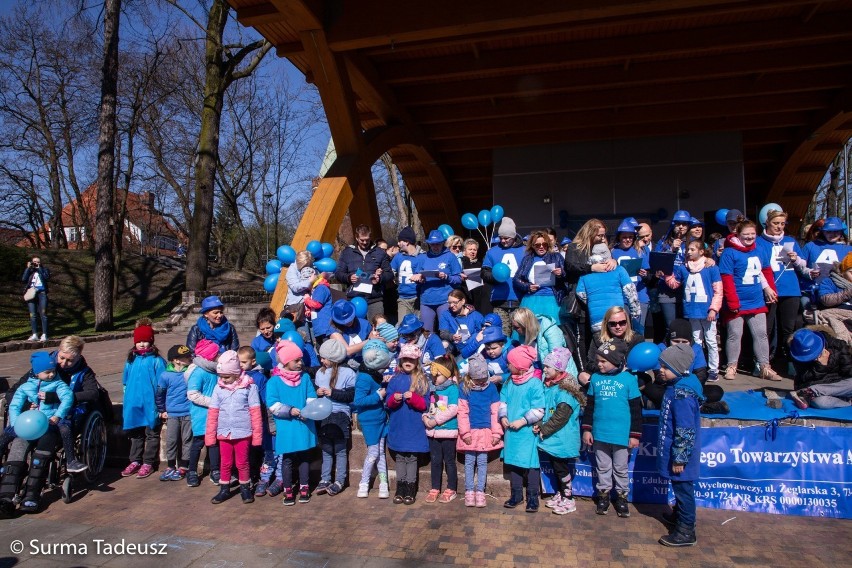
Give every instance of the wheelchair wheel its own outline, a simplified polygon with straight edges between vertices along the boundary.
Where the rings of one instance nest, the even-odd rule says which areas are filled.
[[[86,419],[84,427],[81,431],[80,444],[80,453],[81,459],[89,468],[83,472],[83,476],[88,483],[94,482],[102,471],[107,453],[107,434],[106,423],[102,413],[98,410],[93,410]]]
[[[62,481],[61,488],[61,493],[62,501],[67,504],[71,502],[73,497],[73,480],[71,474],[67,474]]]

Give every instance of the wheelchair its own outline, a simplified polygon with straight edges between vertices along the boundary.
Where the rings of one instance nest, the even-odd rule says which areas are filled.
[[[87,465],[87,469],[79,473],[71,473],[66,471],[66,456],[61,443],[49,465],[43,492],[55,490],[58,486],[61,492],[61,498],[64,503],[71,503],[77,483],[81,482],[87,485],[95,483],[103,470],[107,454],[107,425],[102,411],[96,408],[87,411],[80,405],[72,410],[72,431],[74,438],[75,450],[79,460]],[[17,507],[23,499],[26,482],[26,478],[20,480],[20,485],[13,501]],[[0,421],[5,429],[8,420],[5,399],[0,399]],[[31,462],[34,447],[30,446],[27,452],[26,462]]]

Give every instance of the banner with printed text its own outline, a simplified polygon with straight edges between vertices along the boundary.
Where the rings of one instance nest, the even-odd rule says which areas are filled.
[[[696,484],[696,505],[703,507],[789,515],[852,518],[852,436],[849,428],[784,426],[771,431],[763,427],[749,427],[701,428],[701,478]],[[631,457],[629,466],[630,500],[636,503],[663,503],[673,501],[667,480],[658,474],[656,468],[657,425],[645,424],[641,444]],[[576,495],[593,496],[596,481],[593,452],[582,452],[577,462],[573,488]],[[545,492],[552,492],[556,482],[551,465],[542,460],[542,478]]]

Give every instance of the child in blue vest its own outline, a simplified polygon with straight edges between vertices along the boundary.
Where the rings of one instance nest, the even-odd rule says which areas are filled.
[[[696,541],[695,531],[696,515],[694,483],[699,478],[700,420],[699,408],[704,400],[702,386],[697,377],[689,372],[694,354],[688,345],[678,344],[666,349],[660,356],[660,376],[668,385],[660,412],[657,448],[657,468],[661,476],[670,479],[676,503],[672,514],[663,516],[664,520],[674,527],[671,533],[658,539],[661,545],[678,547],[695,545]]]
[[[160,477],[160,481],[176,481],[184,479],[187,473],[192,435],[190,412],[190,403],[187,397],[187,383],[184,372],[192,361],[192,353],[186,345],[174,345],[169,350],[167,356],[168,363],[165,371],[160,375],[155,396],[157,410],[161,419],[167,421],[167,432],[166,439],[168,467]]]
[[[157,413],[155,398],[156,385],[161,374],[165,369],[165,364],[154,344],[154,330],[150,325],[144,324],[136,327],[133,334],[134,347],[129,351],[123,374],[124,395],[123,404],[123,427],[131,441],[130,456],[130,464],[120,473],[124,478],[135,474],[140,479],[150,476],[155,470],[159,463],[160,432],[162,424]]]
[[[266,403],[266,388],[268,380],[267,371],[257,363],[257,352],[250,346],[242,346],[237,352],[242,372],[249,376],[256,385],[260,402],[262,436],[260,447],[252,446],[250,457],[253,478],[258,479],[254,494],[257,498],[266,495],[278,463],[277,457],[274,451],[274,421],[268,413]]]
[[[189,455],[189,470],[186,477],[188,487],[198,487],[200,482],[197,470],[201,451],[205,446],[205,438],[208,410],[210,399],[217,382],[216,365],[219,354],[219,346],[213,341],[202,339],[196,344],[193,364],[184,372],[187,379],[187,397],[190,402],[190,418],[193,437]],[[210,481],[218,486],[220,479],[220,455],[218,443],[207,447],[207,452],[210,468]]]
[[[357,497],[362,498],[368,497],[370,481],[375,467],[379,485],[379,498],[389,498],[386,455],[387,419],[387,412],[384,405],[386,390],[384,373],[391,363],[393,357],[385,342],[380,340],[369,340],[362,350],[363,364],[356,379],[353,409],[358,413],[358,421],[367,447]]]
[[[398,371],[388,384],[385,402],[389,414],[388,433],[388,447],[394,452],[397,474],[397,487],[393,503],[410,505],[415,502],[417,487],[418,456],[430,450],[422,417],[428,408],[429,381],[420,364],[421,355],[420,348],[414,343],[405,343],[400,350]]]
[[[283,340],[276,345],[277,358],[278,362],[267,385],[267,399],[268,411],[274,416],[276,427],[275,449],[281,461],[281,479],[284,489],[283,505],[288,506],[296,505],[293,474],[294,466],[298,471],[299,488],[298,497],[299,503],[308,503],[311,498],[309,487],[310,450],[316,447],[317,441],[315,421],[301,418],[301,411],[310,399],[316,398],[317,394],[308,374],[303,372],[302,351],[294,342]]]
[[[628,348],[627,344],[618,338],[600,344],[597,353],[598,372],[591,376],[583,418],[583,443],[594,448],[598,481],[596,514],[607,515],[614,478],[617,495],[614,508],[619,517],[630,517],[627,498],[628,490],[628,463],[631,450],[638,446],[642,430],[641,397],[636,376],[624,369]]]
[[[707,381],[714,382],[718,380],[719,362],[716,328],[716,322],[722,305],[723,293],[722,282],[718,267],[709,265],[704,254],[703,244],[699,241],[692,241],[687,248],[687,260],[683,265],[675,266],[674,273],[666,278],[666,284],[674,291],[683,284],[683,315],[689,322],[692,330],[694,344],[706,347],[709,367]]]
[[[573,496],[572,482],[576,459],[579,455],[580,445],[579,414],[586,400],[575,375],[567,372],[572,360],[570,349],[557,347],[544,359],[545,413],[543,421],[533,426],[533,432],[539,436],[538,450],[546,455],[552,466],[557,479],[557,493],[544,504],[559,516],[576,511],[576,506]]]
[[[239,346],[239,338],[236,330],[224,315],[224,306],[218,296],[209,296],[202,300],[200,311],[201,316],[197,320],[196,324],[191,327],[188,333],[186,345],[193,350],[200,339],[207,339],[217,344],[221,353],[228,349],[236,350]]]
[[[536,349],[529,345],[521,345],[510,350],[507,356],[511,378],[503,385],[500,395],[500,420],[505,432],[504,461],[510,473],[511,498],[503,503],[505,508],[514,508],[523,502],[523,483],[527,481],[527,493],[526,512],[537,513],[539,506],[540,464],[533,425],[543,418],[545,404],[544,389],[540,373],[533,365],[537,357]]]
[[[457,418],[459,393],[458,384],[458,369],[452,356],[437,357],[431,364],[432,388],[428,413],[422,416],[429,442],[431,461],[431,481],[432,487],[425,500],[428,504],[438,500],[442,503],[448,503],[456,498],[458,485],[456,461],[456,445],[458,434],[458,422]],[[447,488],[441,494],[441,479],[444,468],[447,475]]]

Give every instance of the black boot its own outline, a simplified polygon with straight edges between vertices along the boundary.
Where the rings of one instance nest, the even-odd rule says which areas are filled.
[[[240,493],[243,503],[245,504],[254,503],[254,495],[250,483],[240,484]]]
[[[416,495],[417,487],[416,482],[406,482],[405,497],[404,495],[403,503],[406,505],[413,505],[416,499]]]
[[[227,500],[231,497],[230,488],[230,484],[220,484],[218,493],[211,499],[211,503],[215,504],[219,504]]]
[[[675,505],[672,509],[672,513],[665,513],[661,515],[661,520],[672,530],[677,524],[679,516],[678,507]]]
[[[504,502],[504,507],[509,508],[515,508],[524,501],[523,492],[522,488],[517,489],[512,487],[511,491],[511,495],[510,499]]]
[[[627,492],[618,491],[614,506],[616,512],[619,517],[626,518],[630,516],[630,515],[627,497]]]
[[[692,546],[697,543],[696,535],[693,527],[689,528],[679,523],[671,533],[660,538],[658,542],[664,546],[673,547],[681,547]]]
[[[539,506],[539,494],[537,490],[533,491],[528,488],[527,492],[526,511],[528,513],[534,513],[538,512]]]
[[[20,507],[20,511],[28,513],[37,513],[40,509],[40,500],[41,494],[46,482],[51,460],[54,455],[50,452],[40,450],[36,450],[33,454],[32,463],[27,481],[24,497]]]
[[[404,500],[407,493],[407,483],[402,481],[397,480],[396,488],[395,493],[393,500],[393,504],[403,504]]]
[[[15,514],[16,510],[16,506],[13,500],[18,491],[19,487],[27,472],[27,462],[7,462],[4,467],[4,473],[0,482],[0,518],[12,518]]]
[[[600,515],[606,515],[608,511],[610,504],[610,491],[606,490],[599,490],[597,496],[596,513]]]

